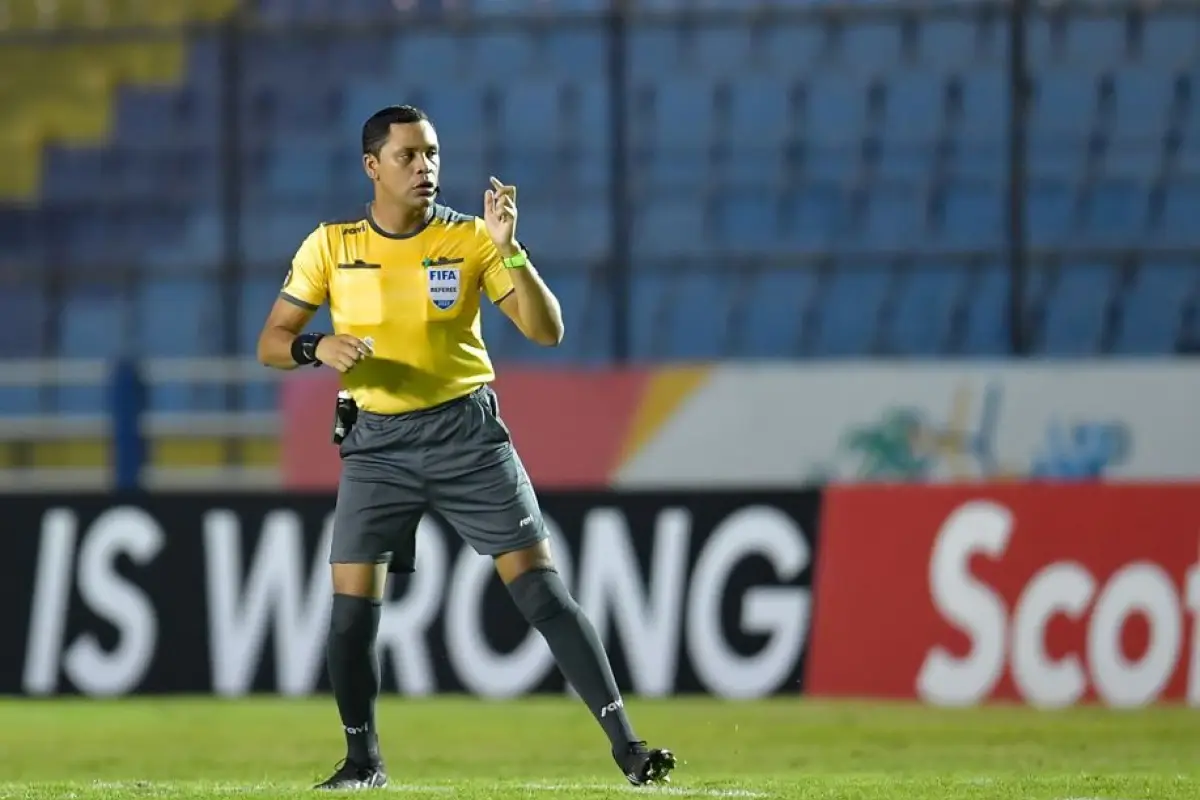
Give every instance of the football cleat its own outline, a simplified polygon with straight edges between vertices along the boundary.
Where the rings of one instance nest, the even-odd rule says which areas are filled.
[[[338,763],[332,776],[312,788],[320,790],[354,790],[382,788],[387,785],[387,776],[382,764],[378,764],[363,766],[346,759]]]
[[[632,742],[624,752],[614,751],[613,756],[628,781],[635,786],[641,786],[659,783],[669,783],[670,773],[677,765],[677,757],[668,749],[647,749],[645,742]]]

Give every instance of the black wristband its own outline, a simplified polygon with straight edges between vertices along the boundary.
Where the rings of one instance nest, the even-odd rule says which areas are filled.
[[[294,338],[291,345],[291,356],[298,365],[310,365],[318,366],[322,363],[316,357],[316,347],[325,334],[316,332],[301,335]]]

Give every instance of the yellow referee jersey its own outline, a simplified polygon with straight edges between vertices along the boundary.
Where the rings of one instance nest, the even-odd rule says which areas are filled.
[[[340,377],[360,408],[375,413],[396,414],[434,406],[461,397],[495,378],[494,370],[481,336],[480,303],[484,291],[492,302],[498,302],[514,288],[481,219],[437,205],[429,222],[413,234],[393,235],[378,229],[368,213],[355,220],[323,223],[299,246],[280,296],[299,306],[313,311],[328,300],[335,332],[373,340],[374,354]]]

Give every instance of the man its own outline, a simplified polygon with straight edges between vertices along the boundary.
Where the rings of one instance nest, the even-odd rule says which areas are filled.
[[[666,781],[677,760],[669,750],[650,749],[634,734],[599,636],[569,594],[554,567],[539,506],[489,386],[495,375],[481,336],[479,306],[484,292],[532,342],[557,346],[564,332],[559,304],[516,239],[516,189],[493,178],[485,193],[483,219],[460,214],[436,203],[440,164],[437,135],[426,115],[410,105],[381,109],[363,125],[363,166],[374,187],[374,199],[360,218],[320,225],[302,244],[258,341],[258,358],[278,370],[320,363],[336,369],[359,411],[341,446],[342,465],[330,559],[334,594],[328,642],[328,670],[347,739],[347,757],[318,789],[371,788],[387,784],[373,716],[380,678],[374,645],[387,573],[414,570],[416,525],[427,508],[438,511],[478,553],[488,555],[523,616],[544,636],[562,672],[608,735],[614,759],[633,785]],[[315,310],[328,300],[335,334],[302,333]]]

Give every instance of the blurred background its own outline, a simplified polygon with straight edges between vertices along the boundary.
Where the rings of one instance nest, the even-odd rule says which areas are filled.
[[[1200,11],[1193,2],[942,3],[727,0],[344,0],[5,0],[0,3],[0,272],[1,356],[11,360],[0,379],[0,473],[6,486],[104,485],[113,456],[104,427],[112,359],[146,359],[149,479],[157,485],[275,486],[278,377],[245,362],[298,243],[320,220],[356,213],[370,196],[357,149],[361,122],[379,106],[407,101],[428,109],[443,139],[444,201],[472,214],[491,173],[521,186],[521,231],[564,306],[571,334],[559,349],[537,349],[488,308],[484,334],[501,365],[612,366],[670,361],[1173,356],[1200,345],[1197,211],[1200,207]]]

